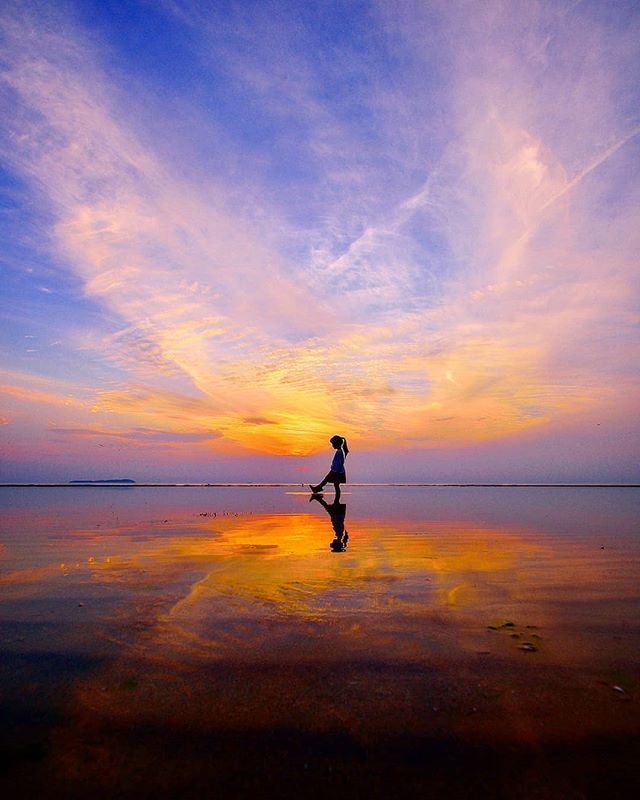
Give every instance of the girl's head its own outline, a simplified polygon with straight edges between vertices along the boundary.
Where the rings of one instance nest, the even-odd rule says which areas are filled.
[[[347,455],[349,451],[346,440],[343,436],[335,435],[329,441],[336,450],[342,448],[345,456]]]

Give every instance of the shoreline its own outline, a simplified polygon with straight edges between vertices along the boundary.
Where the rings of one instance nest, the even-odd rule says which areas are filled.
[[[151,482],[126,484],[116,483],[23,482],[0,483],[0,488],[68,488],[72,489],[101,488],[233,488],[294,488],[307,487],[307,483],[275,483],[257,482],[253,483],[227,482],[195,483],[167,483]],[[349,483],[348,487],[369,488],[575,488],[593,489],[598,488],[617,488],[640,489],[640,483]]]

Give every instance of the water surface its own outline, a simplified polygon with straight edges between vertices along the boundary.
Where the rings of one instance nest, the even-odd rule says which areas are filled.
[[[215,781],[223,795],[239,796],[271,785],[273,796],[295,794],[302,780],[308,793],[389,795],[412,796],[446,788],[456,796],[472,796],[480,781],[490,796],[597,797],[616,781],[625,793],[637,782],[638,700],[640,661],[640,542],[638,534],[640,491],[632,489],[352,488],[335,507],[328,493],[324,505],[294,488],[82,488],[76,489],[1,489],[0,568],[3,704],[10,726],[3,735],[4,781],[46,796],[64,785],[67,793],[171,794],[187,785],[200,789]]]

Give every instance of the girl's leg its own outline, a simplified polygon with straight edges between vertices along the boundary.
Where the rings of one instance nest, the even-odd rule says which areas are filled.
[[[335,501],[339,500],[341,494],[340,485],[339,483],[334,483],[335,493]]]
[[[328,474],[319,484],[315,485],[310,485],[311,490],[314,492],[320,492],[327,482],[328,482],[329,476]]]

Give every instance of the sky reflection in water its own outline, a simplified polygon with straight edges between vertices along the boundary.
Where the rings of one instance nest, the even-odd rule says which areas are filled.
[[[161,797],[204,794],[215,784],[223,796],[254,796],[258,785],[272,786],[273,796],[296,796],[303,782],[309,796],[377,796],[390,785],[420,797],[449,786],[451,796],[470,798],[476,785],[504,788],[495,797],[600,796],[591,788],[614,770],[620,796],[636,796],[629,787],[636,782],[640,628],[638,618],[640,543],[635,531],[640,493],[633,490],[515,489],[352,489],[334,516],[304,492],[281,489],[82,489],[2,489],[0,707],[8,724],[0,734],[0,754],[9,767],[0,777],[0,788],[11,796],[78,796]],[[335,552],[335,541],[343,526],[350,536],[345,551]],[[519,793],[524,774],[531,795]],[[335,794],[331,775],[344,788]]]
[[[599,662],[628,656],[638,645],[637,607],[640,546],[634,533],[639,493],[633,490],[511,489],[354,489],[342,497],[349,542],[345,552],[333,552],[335,520],[303,492],[275,489],[54,489],[4,490],[0,583],[7,648],[96,652],[125,646],[159,658],[182,660],[333,661],[360,659],[412,661],[481,651],[513,659],[533,658],[550,663]],[[519,649],[524,641],[535,643],[535,656]],[[510,620],[514,629],[499,627]]]

